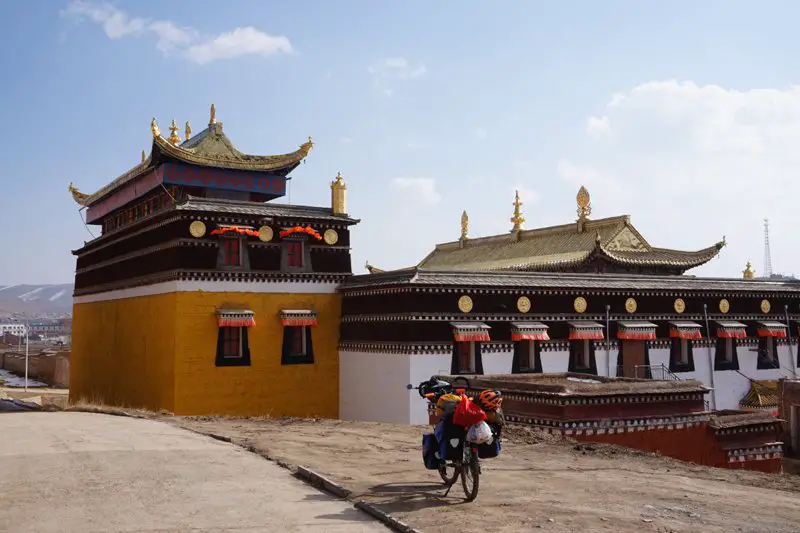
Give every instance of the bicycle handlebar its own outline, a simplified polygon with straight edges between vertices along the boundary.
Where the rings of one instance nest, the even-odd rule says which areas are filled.
[[[444,394],[452,392],[455,388],[455,384],[440,379],[439,376],[432,376],[429,380],[421,382],[418,386],[415,387],[410,384],[406,385],[408,390],[417,390],[421,398],[428,398],[428,395],[432,395],[437,398]],[[464,381],[466,385],[458,388],[469,389],[470,384],[468,379],[462,376],[458,376],[452,381],[454,382],[460,380]]]

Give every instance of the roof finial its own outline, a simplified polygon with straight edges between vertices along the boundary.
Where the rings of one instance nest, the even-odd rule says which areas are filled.
[[[191,136],[192,130],[191,131],[190,121],[187,120],[185,124],[185,140],[187,141],[189,140]]]
[[[336,215],[343,215],[347,213],[346,202],[346,194],[347,186],[340,172],[338,172],[336,178],[331,183],[331,205],[332,213]]]
[[[756,273],[752,270],[752,266],[750,261],[747,261],[746,265],[746,269],[743,272],[743,279],[754,279]]]
[[[154,138],[160,136],[161,134],[155,117],[153,117],[151,121],[151,131]]]
[[[215,105],[212,103],[210,107],[210,120],[209,125],[216,124],[216,112]]]
[[[141,161],[142,163],[145,162],[146,158],[145,150],[142,150],[141,153]]]
[[[522,225],[525,221],[525,219],[522,215],[521,207],[523,204],[520,200],[519,192],[515,190],[515,200],[513,204],[514,208],[513,216],[510,220],[513,224],[511,232],[518,232],[522,230]]]
[[[176,145],[180,143],[180,138],[177,132],[179,128],[176,123],[175,119],[173,119],[170,126],[170,135],[168,140],[171,144]]]
[[[587,189],[583,186],[581,186],[577,194],[576,199],[578,207],[577,211],[578,219],[577,221],[578,225],[578,232],[582,233],[584,229],[584,224],[588,219],[591,214],[591,198]]]
[[[460,222],[461,226],[461,230],[460,241],[464,241],[468,239],[468,234],[469,218],[465,209],[462,213]]]

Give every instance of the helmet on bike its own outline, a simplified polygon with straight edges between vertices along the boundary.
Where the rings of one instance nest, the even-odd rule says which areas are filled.
[[[502,401],[502,395],[500,391],[488,389],[481,392],[475,401],[482,409],[490,411],[495,411],[500,408]]]

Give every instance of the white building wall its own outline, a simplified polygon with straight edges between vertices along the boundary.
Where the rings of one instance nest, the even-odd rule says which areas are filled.
[[[19,336],[25,336],[26,327],[24,323],[11,323],[0,323],[0,335],[7,333],[12,335]]]
[[[411,392],[405,388],[409,381],[411,355],[403,354],[375,353],[355,351],[339,351],[339,417],[344,420],[373,421],[396,423],[409,423],[410,418],[408,398]]]

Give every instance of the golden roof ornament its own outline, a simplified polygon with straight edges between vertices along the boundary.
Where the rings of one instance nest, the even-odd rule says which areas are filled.
[[[752,269],[751,261],[747,261],[745,270],[743,272],[743,279],[754,279],[755,275],[755,273]]]
[[[310,151],[313,147],[314,144],[311,136],[309,136],[307,142],[304,143],[299,147],[303,157],[306,157]]]
[[[169,142],[174,145],[178,145],[181,141],[180,137],[177,132],[179,128],[176,123],[175,119],[173,119],[170,126],[170,135],[168,139]]]
[[[460,240],[464,241],[468,239],[468,234],[469,218],[465,209],[462,213],[460,222],[461,226],[461,231]]]
[[[185,141],[189,140],[191,136],[192,130],[191,131],[190,121],[187,120],[185,124]]]
[[[333,214],[340,215],[346,214],[346,194],[347,186],[340,172],[338,172],[336,178],[331,183],[331,207]]]
[[[210,118],[209,125],[217,124],[216,123],[216,112],[215,105],[212,103],[210,107]]]
[[[153,117],[151,121],[151,131],[154,138],[160,136],[161,134],[155,117]]]
[[[145,150],[142,150],[141,153],[141,162],[144,163],[146,159],[146,157]]]
[[[519,192],[515,190],[515,200],[513,204],[514,208],[513,216],[510,220],[513,224],[511,232],[518,232],[522,230],[522,225],[525,221],[525,219],[522,215],[521,207],[523,204],[520,200]]]
[[[70,192],[72,196],[74,201],[78,204],[85,207],[88,199],[90,195],[83,193],[76,188],[71,181],[68,187],[68,192]]]
[[[576,197],[577,207],[578,205],[577,213],[578,217],[577,222],[577,229],[578,233],[583,233],[585,223],[591,214],[591,199],[588,190],[583,186],[581,186]]]

